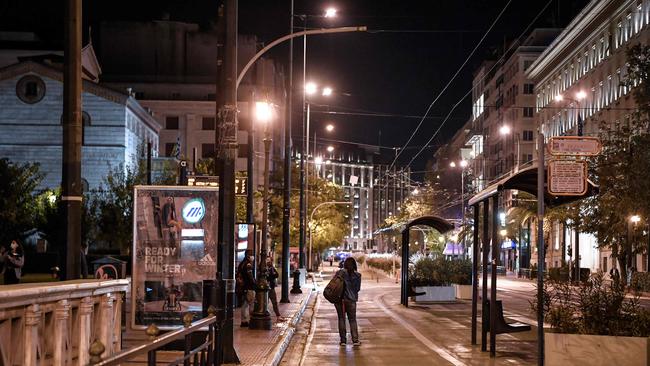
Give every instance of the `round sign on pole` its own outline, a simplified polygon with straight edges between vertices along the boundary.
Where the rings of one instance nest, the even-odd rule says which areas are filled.
[[[202,199],[198,198],[194,198],[187,201],[183,207],[182,212],[182,217],[184,221],[190,224],[194,224],[200,222],[203,218],[205,214],[205,205]]]

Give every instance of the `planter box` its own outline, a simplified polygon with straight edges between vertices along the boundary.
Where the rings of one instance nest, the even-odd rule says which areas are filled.
[[[454,302],[456,298],[456,292],[454,286],[426,286],[424,287],[415,287],[416,292],[427,292],[423,295],[417,296],[415,298],[415,303],[440,302]]]
[[[454,284],[457,299],[470,300],[472,299],[472,285],[462,285]]]
[[[545,365],[561,365],[565,366],[576,365],[588,365],[592,366],[607,365],[645,366],[650,364],[649,352],[650,338],[640,337],[624,337],[593,335],[547,333],[545,335]]]

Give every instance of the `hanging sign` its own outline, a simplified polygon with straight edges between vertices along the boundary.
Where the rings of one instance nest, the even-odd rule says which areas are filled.
[[[594,156],[599,154],[601,150],[601,144],[599,139],[595,137],[571,136],[559,136],[555,137],[551,137],[547,147],[551,155],[566,155],[589,156]]]
[[[559,196],[563,195],[580,196],[584,195],[587,191],[588,184],[587,179],[587,163],[584,161],[560,160],[550,160],[548,166],[548,192],[553,195]]]

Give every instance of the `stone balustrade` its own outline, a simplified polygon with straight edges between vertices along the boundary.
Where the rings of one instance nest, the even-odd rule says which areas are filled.
[[[17,365],[34,366],[57,365],[86,365],[90,362],[88,350],[93,340],[99,340],[106,347],[104,355],[110,355],[121,350],[121,325],[124,297],[129,285],[128,280],[75,280],[60,282],[0,286],[0,365],[12,366]]]

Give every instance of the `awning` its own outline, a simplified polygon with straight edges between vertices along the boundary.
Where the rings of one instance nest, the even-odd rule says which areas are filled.
[[[533,166],[514,172],[494,183],[475,195],[468,201],[468,205],[473,205],[483,201],[493,196],[498,192],[504,190],[518,190],[523,191],[535,196],[537,195],[537,166],[535,162]],[[551,195],[545,188],[544,199],[546,206],[558,206],[582,199],[593,195],[597,193],[598,187],[588,179],[587,183],[588,185],[586,195],[578,196],[557,196]],[[547,174],[545,169],[545,180]]]

